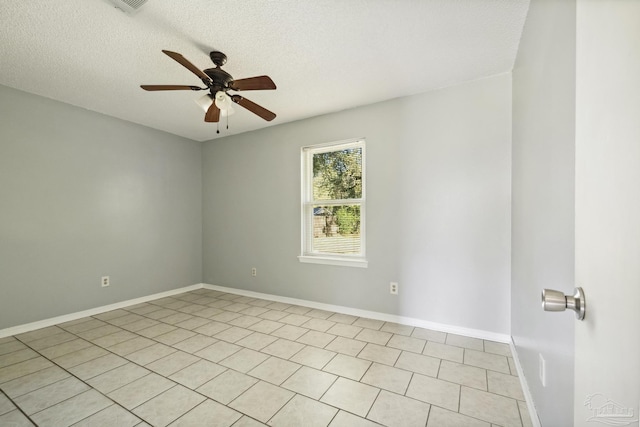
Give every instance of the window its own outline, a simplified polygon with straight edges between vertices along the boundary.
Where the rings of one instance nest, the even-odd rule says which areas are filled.
[[[367,267],[365,256],[365,140],[353,140],[302,148],[302,253],[299,258],[301,262],[307,262],[348,266]]]

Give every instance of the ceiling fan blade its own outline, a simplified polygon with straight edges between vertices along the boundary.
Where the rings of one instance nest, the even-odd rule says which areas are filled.
[[[219,122],[220,114],[220,110],[213,101],[211,105],[208,109],[205,115],[205,122]]]
[[[236,80],[229,83],[229,87],[234,90],[240,91],[245,90],[267,90],[276,89],[276,85],[269,76],[263,75],[265,76],[260,76]]]
[[[194,90],[192,91],[204,90],[201,88],[196,86],[180,85],[141,85],[140,87],[145,90],[149,91],[153,91],[176,90]]]
[[[190,62],[180,54],[178,53],[166,50],[161,51],[182,65],[196,75],[208,86],[210,82],[209,77],[205,73]]]
[[[253,102],[239,95],[232,95],[231,98],[234,102],[238,104],[252,112],[267,121],[272,121],[276,116],[276,114]]]

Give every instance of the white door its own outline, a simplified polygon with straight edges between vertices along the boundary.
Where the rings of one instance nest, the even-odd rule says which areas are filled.
[[[577,2],[576,113],[576,283],[584,288],[587,303],[585,321],[575,323],[575,367],[574,422],[576,426],[638,425],[640,398],[640,0],[581,0]]]

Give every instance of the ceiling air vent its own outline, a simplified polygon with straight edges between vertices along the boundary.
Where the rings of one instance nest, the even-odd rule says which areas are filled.
[[[115,6],[123,11],[128,14],[132,14],[139,10],[148,0],[110,0]]]

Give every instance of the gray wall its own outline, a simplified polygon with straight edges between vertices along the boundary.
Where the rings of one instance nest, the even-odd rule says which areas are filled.
[[[203,254],[204,280],[208,283],[423,319],[434,322],[509,334],[510,266],[511,76],[507,74],[437,91],[322,116],[207,142],[203,148]],[[300,263],[300,147],[356,137],[367,138],[367,269]],[[399,281],[399,296],[389,295],[389,281]],[[251,277],[250,268],[257,267],[258,277]]]
[[[543,288],[555,288],[572,295],[574,282],[575,92],[576,55],[575,50],[576,30],[575,1],[532,0],[530,6],[513,74],[513,169],[511,330],[518,354],[542,424],[552,426],[573,425],[574,316],[564,313],[544,313],[540,306],[540,293]],[[546,359],[547,386],[543,387],[539,378],[539,353]]]
[[[0,329],[1,329],[202,282],[201,144],[44,98],[0,86]],[[111,287],[101,288],[100,277],[110,275]]]

